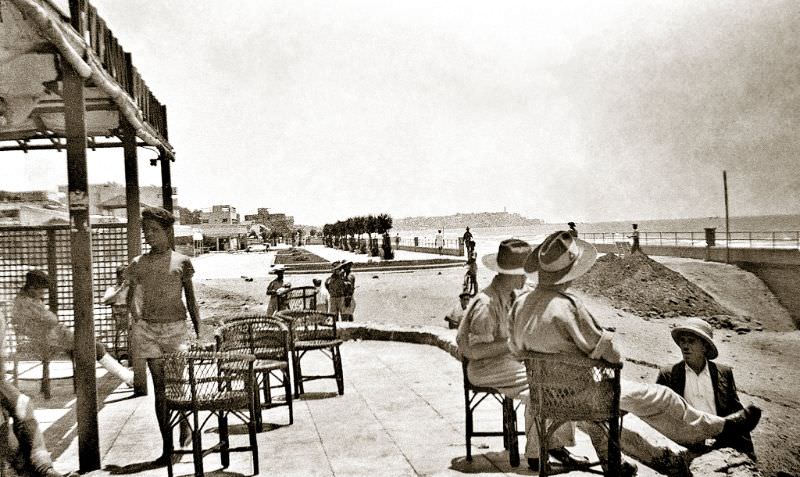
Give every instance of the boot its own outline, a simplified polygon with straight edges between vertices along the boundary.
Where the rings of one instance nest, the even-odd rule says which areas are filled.
[[[99,361],[102,366],[110,373],[118,378],[129,387],[133,387],[134,374],[131,370],[123,366],[110,355],[106,353]]]
[[[736,436],[746,434],[753,430],[759,422],[762,412],[760,408],[751,404],[743,409],[725,417],[725,421],[723,429],[720,436]]]

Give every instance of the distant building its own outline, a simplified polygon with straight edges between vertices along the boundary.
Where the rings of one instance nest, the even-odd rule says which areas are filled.
[[[251,214],[245,215],[245,221],[263,225],[268,229],[288,238],[293,234],[294,224],[294,217],[281,213],[270,213],[268,208],[257,208],[257,214]]]
[[[240,216],[237,212],[235,207],[228,205],[213,205],[210,211],[203,211],[200,215],[200,224],[231,224],[235,225],[240,223]]]
[[[127,213],[126,206],[118,207],[109,207],[109,205],[117,205],[126,203],[126,192],[125,185],[113,182],[99,184],[89,184],[90,215],[112,215],[123,221],[127,221]],[[161,186],[150,186],[140,186],[139,190],[140,200],[141,204],[148,204],[152,206],[163,206],[163,195]],[[177,196],[177,187],[172,187],[173,205],[177,210],[178,205]],[[60,185],[57,190],[66,198],[67,189],[67,185]],[[66,199],[62,199],[66,204]]]
[[[69,223],[69,218],[67,208],[57,200],[58,193],[50,191],[0,191],[0,226],[12,226],[16,225],[31,226],[50,224],[64,224]]]

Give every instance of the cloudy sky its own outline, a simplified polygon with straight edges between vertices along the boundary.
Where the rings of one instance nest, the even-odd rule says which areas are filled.
[[[178,154],[173,173],[180,205],[196,208],[228,203],[247,214],[262,206],[294,215],[299,224],[321,224],[357,214],[387,212],[396,217],[504,210],[556,222],[713,216],[724,215],[722,170],[728,170],[732,215],[800,213],[800,140],[800,3],[735,0],[724,2],[669,1],[589,2],[341,1],[333,2],[92,0],[159,99],[168,106],[170,139]],[[9,161],[0,189],[48,188],[66,182],[63,156],[30,153],[24,160]],[[90,182],[124,181],[121,151],[90,154]],[[142,184],[158,183],[157,169],[147,166],[150,151],[140,151]]]

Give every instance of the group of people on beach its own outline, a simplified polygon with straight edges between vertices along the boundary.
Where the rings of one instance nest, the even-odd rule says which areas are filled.
[[[354,295],[356,278],[352,271],[353,261],[343,260],[332,263],[331,275],[325,281],[323,290],[321,279],[313,278],[312,283],[315,289],[314,306],[317,311],[334,314],[337,321],[352,321],[356,305]],[[283,300],[292,287],[291,283],[284,281],[285,267],[279,263],[270,267],[269,274],[277,276],[268,284],[266,294],[269,299],[267,315],[271,316],[283,308]]]
[[[459,324],[456,340],[460,354],[468,361],[467,370],[469,380],[476,386],[491,387],[508,396],[528,401],[529,393],[525,364],[516,357],[527,351],[582,356],[617,363],[623,359],[622,350],[613,332],[601,327],[577,294],[571,293],[570,284],[589,270],[598,256],[595,247],[569,231],[559,231],[550,235],[535,249],[522,240],[509,239],[502,242],[497,252],[482,257],[483,264],[496,273],[491,283],[470,301]],[[733,447],[752,456],[753,448],[749,433],[759,421],[762,411],[754,405],[741,406],[730,368],[712,362],[718,355],[711,326],[701,319],[692,318],[672,330],[672,337],[681,349],[684,360],[663,369],[656,385],[622,379],[620,408],[637,416],[661,433],[679,444],[690,446],[715,438],[718,446]],[[526,455],[530,467],[536,471],[552,457],[568,467],[585,467],[586,459],[571,453],[567,448],[574,445],[575,422],[562,426],[550,438],[549,456],[540,456],[538,434],[528,407],[526,411]],[[593,423],[580,423],[589,435],[602,462],[607,462],[608,429]],[[630,476],[637,474],[635,463],[624,461],[621,475]],[[536,280],[535,287],[529,287],[526,277]]]

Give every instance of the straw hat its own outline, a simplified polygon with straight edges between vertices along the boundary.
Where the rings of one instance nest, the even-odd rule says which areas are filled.
[[[351,265],[354,263],[352,261],[348,260],[342,260],[342,261],[335,265],[332,270],[335,271],[345,267],[346,266]]]
[[[272,266],[269,272],[269,274],[276,274],[285,272],[285,266],[281,264],[277,264]]]
[[[566,231],[559,231],[550,235],[538,246],[531,253],[525,263],[525,273],[532,274],[538,272],[538,280],[541,285],[553,285],[562,284],[576,279],[586,273],[595,263],[597,256],[597,250],[591,243],[581,240]]]
[[[487,254],[482,257],[482,261],[483,265],[492,270],[501,274],[518,275],[525,275],[524,265],[526,257],[529,255],[531,248],[527,242],[517,239],[506,239],[500,243],[498,253]]]
[[[672,329],[671,334],[674,341],[679,345],[678,340],[681,334],[689,333],[700,339],[704,342],[706,349],[706,358],[710,360],[715,359],[718,355],[718,351],[713,339],[713,329],[709,323],[702,319],[693,317],[686,320],[683,324],[679,325]]]

